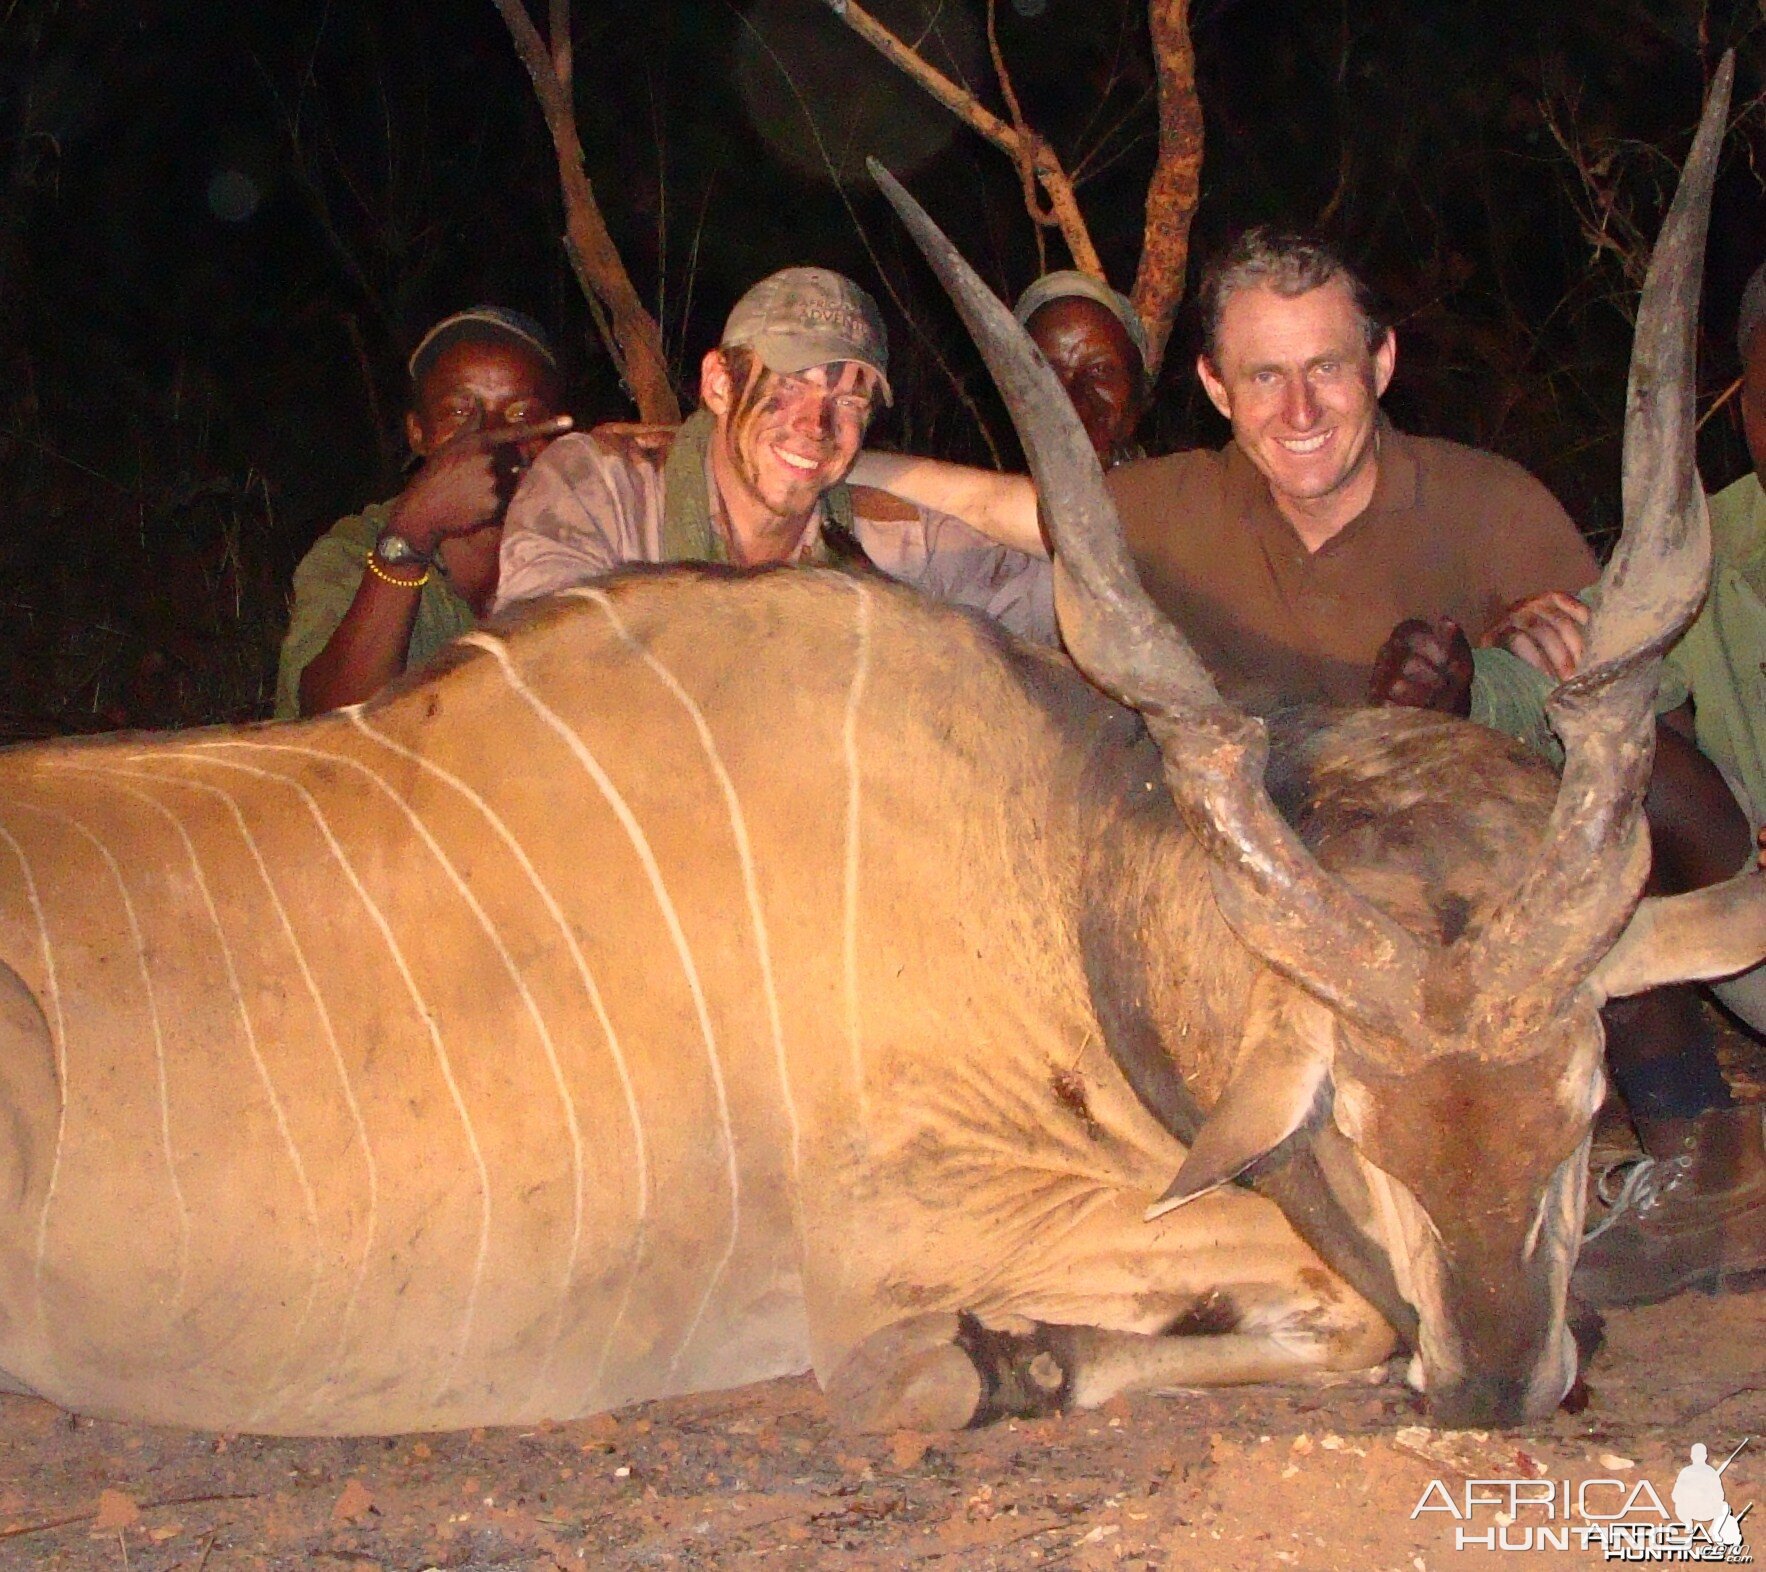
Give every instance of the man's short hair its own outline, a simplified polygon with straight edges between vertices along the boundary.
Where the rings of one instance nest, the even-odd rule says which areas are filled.
[[[1259,225],[1248,229],[1208,263],[1197,294],[1203,329],[1203,353],[1211,364],[1217,363],[1218,334],[1226,303],[1238,290],[1267,286],[1285,298],[1297,297],[1341,278],[1361,319],[1368,349],[1376,349],[1388,326],[1369,286],[1352,270],[1333,246],[1318,237]]]
[[[1750,342],[1756,332],[1766,321],[1766,263],[1762,263],[1749,278],[1742,292],[1738,316],[1737,343],[1741,358],[1745,361],[1748,356]]]
[[[453,345],[464,341],[514,344],[537,356],[555,376],[560,374],[559,360],[548,333],[538,321],[518,311],[493,305],[480,305],[442,319],[426,332],[410,356],[408,368],[413,388],[419,385],[442,354]]]

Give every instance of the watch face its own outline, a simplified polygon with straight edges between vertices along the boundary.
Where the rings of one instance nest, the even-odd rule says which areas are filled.
[[[392,564],[411,562],[426,562],[427,558],[402,537],[390,531],[385,531],[379,536],[374,549],[382,561]]]

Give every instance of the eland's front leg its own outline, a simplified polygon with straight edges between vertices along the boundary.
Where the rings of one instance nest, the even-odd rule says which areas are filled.
[[[1395,1347],[1390,1329],[1375,1316],[1356,1331],[1336,1326],[1321,1343],[1318,1330],[1300,1316],[1293,1325],[1250,1332],[1133,1333],[1088,1326],[1024,1323],[1022,1329],[993,1329],[965,1312],[920,1316],[882,1330],[853,1352],[827,1388],[836,1420],[857,1430],[952,1429],[1095,1407],[1116,1396],[1252,1383],[1300,1381],[1377,1367]]]
[[[1046,1228],[1021,1255],[988,1271],[981,1251],[970,1257],[971,1288],[952,1287],[946,1308],[901,1318],[857,1341],[824,1379],[834,1418],[855,1430],[946,1429],[1096,1406],[1115,1395],[1271,1381],[1301,1381],[1376,1367],[1393,1352],[1397,1342],[1386,1321],[1296,1238],[1274,1206],[1239,1190],[1208,1196],[1152,1224],[1142,1218],[1151,1194],[1123,1191],[1074,1212],[1074,1222],[1057,1238]],[[926,1298],[930,1284],[893,1283],[884,1298]]]

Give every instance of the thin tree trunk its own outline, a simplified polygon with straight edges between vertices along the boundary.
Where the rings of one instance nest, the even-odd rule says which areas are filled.
[[[555,147],[566,216],[565,248],[586,297],[601,309],[594,314],[609,352],[645,423],[674,424],[681,419],[680,405],[669,377],[658,325],[640,300],[600,212],[584,164],[571,91],[572,57],[566,0],[551,0],[551,47],[540,36],[522,0],[493,0],[511,33],[519,55],[530,76]]]
[[[1149,0],[1149,21],[1158,87],[1159,153],[1146,200],[1143,247],[1132,297],[1149,336],[1149,381],[1157,377],[1169,339],[1173,317],[1184,292],[1191,222],[1197,204],[1204,149],[1203,117],[1195,86],[1194,53],[1188,25],[1188,0]]]

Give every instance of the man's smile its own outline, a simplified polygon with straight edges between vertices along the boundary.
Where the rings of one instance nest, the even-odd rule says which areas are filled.
[[[821,467],[823,460],[819,457],[806,456],[774,444],[773,451],[776,457],[790,468],[806,473],[812,472]]]
[[[1310,436],[1291,438],[1278,438],[1279,445],[1287,452],[1296,456],[1306,456],[1317,452],[1322,449],[1334,434],[1332,430],[1328,429]]]

